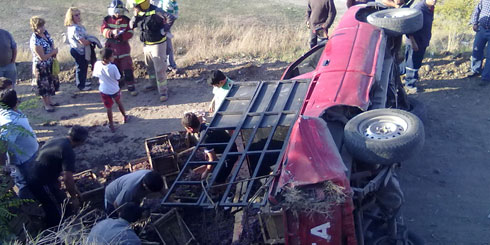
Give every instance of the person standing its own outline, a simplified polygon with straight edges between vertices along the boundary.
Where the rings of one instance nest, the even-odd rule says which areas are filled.
[[[423,25],[421,29],[414,33],[408,35],[410,42],[406,45],[405,54],[406,67],[405,68],[405,90],[409,93],[416,93],[417,91],[416,83],[417,83],[419,79],[418,70],[420,69],[426,50],[430,43],[432,26],[433,21],[434,17],[434,10],[437,0],[424,0],[417,3],[413,8],[421,11],[423,18]]]
[[[36,135],[29,123],[28,117],[17,108],[19,102],[16,91],[12,88],[13,82],[3,77],[0,81],[0,138],[0,166],[5,166],[8,162],[8,168],[18,190],[18,196],[21,198],[30,198],[29,192],[27,186],[26,176],[27,172],[37,155],[39,146]]]
[[[86,91],[90,90],[91,83],[87,81],[87,74],[89,61],[86,60],[85,55],[85,46],[89,46],[91,41],[87,40],[87,35],[85,27],[81,25],[82,20],[81,17],[81,13],[79,9],[74,7],[70,7],[67,12],[65,16],[64,24],[67,28],[67,36],[70,47],[70,52],[71,56],[75,59],[76,67],[76,86],[82,91]]]
[[[122,1],[118,0],[112,0],[108,8],[108,14],[104,19],[101,28],[102,35],[106,38],[105,47],[113,50],[115,58],[113,63],[117,66],[122,76],[120,83],[121,86],[127,83],[127,88],[131,95],[136,96],[138,93],[135,88],[135,84],[133,72],[133,64],[131,56],[131,49],[129,41],[133,36],[133,31],[129,25],[130,20],[124,13],[126,10]]]
[[[38,95],[42,97],[45,111],[50,112],[54,112],[54,106],[60,105],[51,100],[51,97],[55,95],[55,91],[59,89],[59,84],[58,77],[52,74],[54,60],[59,50],[55,48],[54,41],[48,32],[45,28],[45,20],[37,16],[33,16],[30,20],[30,25],[34,33],[32,35],[30,39],[30,48],[32,52],[33,60],[34,75],[36,82]]]
[[[155,5],[163,10],[168,13],[174,16],[176,21],[178,19],[179,9],[178,4],[176,0],[157,0]],[[168,39],[167,40],[167,47],[166,51],[167,53],[168,67],[170,71],[177,72],[177,66],[175,62],[174,55],[173,45],[172,42],[173,36],[170,31],[167,35]]]
[[[74,210],[78,209],[80,200],[80,193],[74,181],[73,174],[76,170],[75,165],[75,155],[74,148],[83,144],[88,137],[88,131],[83,127],[76,125],[69,130],[67,137],[54,138],[46,142],[41,148],[37,157],[27,172],[27,185],[36,200],[40,202],[45,213],[46,224],[50,227],[58,225],[62,217],[62,203],[66,197],[65,192],[60,189],[60,185],[59,177],[63,172],[63,181],[69,194],[70,194],[73,210],[67,208],[64,217],[68,217]]]
[[[7,30],[0,29],[0,50],[4,50],[0,54],[0,77],[8,77],[15,87],[17,76],[17,71],[15,63],[17,55],[17,45],[11,34]]]
[[[131,29],[137,27],[141,30],[140,39],[144,44],[144,49],[145,63],[147,67],[150,80],[145,89],[150,90],[154,90],[157,86],[160,97],[160,101],[164,102],[168,100],[168,96],[167,77],[166,73],[167,67],[166,56],[167,42],[167,34],[173,24],[175,17],[159,8],[154,5],[150,4],[150,0],[134,0],[134,16],[131,20],[130,25]]]
[[[319,39],[328,39],[328,28],[332,25],[334,20],[336,16],[336,10],[335,5],[333,0],[308,0],[308,5],[306,15],[306,22],[307,26],[310,30],[310,48],[315,47]]]
[[[114,128],[113,118],[112,107],[115,101],[120,111],[123,116],[123,122],[126,123],[129,118],[127,115],[123,105],[121,101],[121,94],[118,80],[122,78],[116,65],[112,64],[115,58],[112,49],[108,48],[104,48],[102,51],[102,61],[97,61],[95,64],[93,74],[94,77],[98,77],[100,82],[99,89],[105,108],[106,106],[109,123],[109,127],[112,132],[115,132],[115,126]]]
[[[476,33],[473,45],[473,49],[471,59],[471,70],[468,74],[468,77],[473,77],[481,74],[481,80],[480,85],[483,86],[490,84],[490,66],[486,63],[482,70],[483,61],[485,48],[490,40],[490,0],[480,0],[475,7],[471,17],[471,22],[473,29]],[[487,52],[486,56],[487,60],[490,55],[490,52]]]

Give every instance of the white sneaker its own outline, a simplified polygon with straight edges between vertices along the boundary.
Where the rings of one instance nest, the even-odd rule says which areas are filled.
[[[87,91],[91,90],[91,88],[87,86],[79,90],[82,91]]]

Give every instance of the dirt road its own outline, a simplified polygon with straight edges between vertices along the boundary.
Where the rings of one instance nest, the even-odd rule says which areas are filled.
[[[472,244],[477,245],[490,244],[490,196],[489,192],[490,180],[490,101],[489,97],[490,87],[478,87],[479,78],[469,79],[463,77],[469,66],[469,54],[455,56],[451,55],[441,58],[426,60],[431,67],[428,73],[423,74],[426,80],[421,83],[422,90],[415,97],[424,102],[426,106],[428,119],[425,125],[426,135],[425,147],[420,154],[404,164],[400,174],[406,197],[405,210],[405,216],[409,228],[423,237],[430,244]],[[424,68],[428,70],[427,64]]]

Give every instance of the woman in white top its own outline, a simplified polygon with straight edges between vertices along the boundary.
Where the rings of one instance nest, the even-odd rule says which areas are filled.
[[[126,123],[130,117],[126,113],[122,103],[120,99],[121,95],[119,84],[119,80],[121,77],[120,73],[116,65],[112,64],[115,58],[113,54],[113,50],[109,48],[105,48],[101,50],[102,56],[102,61],[97,61],[94,66],[93,76],[99,78],[99,89],[102,99],[103,103],[107,110],[107,114],[109,122],[109,127],[112,132],[115,132],[115,129],[113,121],[112,107],[115,101],[118,106],[120,111],[123,116],[123,122]]]
[[[80,10],[74,7],[68,8],[65,18],[64,25],[67,26],[67,37],[71,48],[70,53],[75,60],[76,64],[76,85],[81,91],[85,91],[90,90],[90,84],[86,82],[87,73],[88,67],[89,62],[85,58],[85,46],[90,45],[90,41],[86,40],[86,29],[81,25],[81,21]]]

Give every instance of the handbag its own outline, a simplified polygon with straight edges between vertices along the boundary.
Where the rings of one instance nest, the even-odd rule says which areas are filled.
[[[58,76],[58,75],[60,71],[60,66],[58,60],[55,58],[53,58],[52,71],[52,75],[54,76]]]

